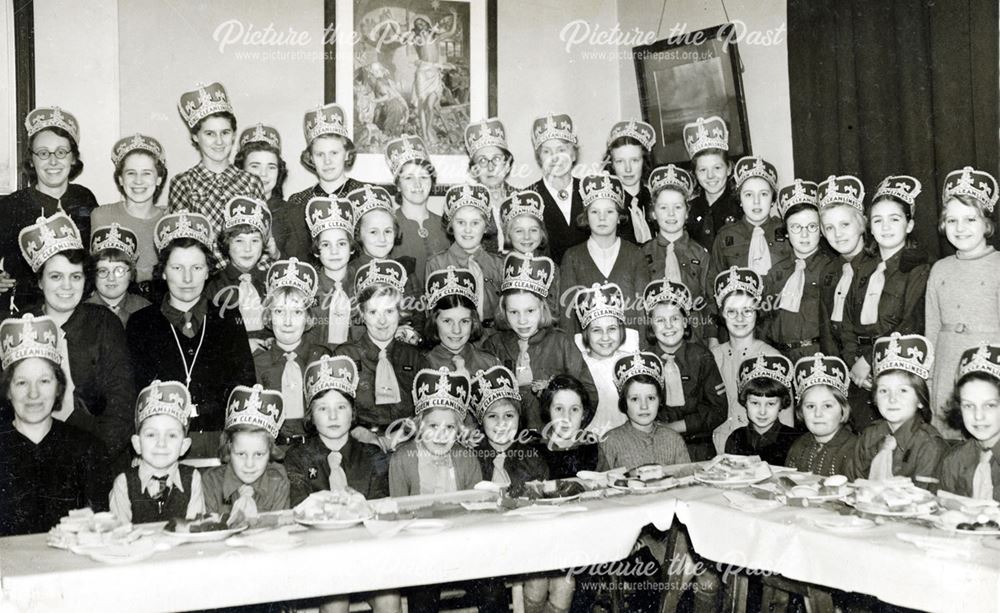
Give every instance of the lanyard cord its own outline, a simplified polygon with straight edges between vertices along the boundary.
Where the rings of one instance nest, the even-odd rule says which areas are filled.
[[[207,327],[207,315],[203,321],[200,339],[189,369],[184,351],[180,343],[175,327],[172,325],[170,326],[174,339],[182,360],[186,378],[186,385],[190,391],[191,377],[201,350],[205,336],[205,331]]]

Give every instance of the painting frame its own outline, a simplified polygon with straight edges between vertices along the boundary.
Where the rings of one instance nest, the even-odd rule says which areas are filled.
[[[723,24],[632,48],[643,119],[654,127],[658,139],[651,154],[655,165],[669,164],[688,165],[690,160],[683,142],[683,125],[695,121],[698,117],[721,116],[729,126],[729,157],[735,159],[752,154],[752,149],[742,76],[742,66],[732,24]]]
[[[7,2],[0,10],[0,27],[5,33],[3,50],[0,54],[0,81],[14,86],[2,93],[3,99],[0,103],[0,113],[3,123],[1,143],[5,143],[0,154],[0,195],[8,194],[26,186],[26,178],[21,170],[28,139],[23,119],[34,106],[34,33],[33,0],[26,0],[16,5]]]
[[[469,67],[468,122],[497,116],[497,0],[422,0],[423,4],[437,6],[455,3],[468,6],[468,45]],[[351,0],[325,0],[325,18],[328,30],[325,39],[324,102],[336,102],[344,108],[351,134],[355,134],[355,44],[358,34],[355,30],[355,10],[358,3]],[[468,182],[468,159],[463,146],[458,151],[453,142],[451,154],[439,154],[432,151],[431,159],[437,173],[434,194],[443,194],[449,186]],[[394,182],[382,152],[369,151],[358,153],[350,175],[358,180],[390,187]],[[413,6],[415,1],[397,3]],[[448,135],[454,139],[456,135],[451,130]],[[350,91],[348,96],[337,94]]]

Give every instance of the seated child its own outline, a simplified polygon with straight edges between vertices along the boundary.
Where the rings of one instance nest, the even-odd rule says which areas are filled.
[[[761,356],[746,360],[739,367],[739,403],[746,408],[749,425],[734,430],[726,441],[725,454],[756,455],[773,466],[781,466],[785,464],[789,449],[800,433],[779,422],[778,413],[792,405],[792,379],[793,365],[785,356]]]
[[[551,479],[573,478],[581,470],[596,470],[598,457],[598,437],[587,429],[595,414],[595,409],[586,388],[578,379],[568,374],[559,374],[552,377],[540,396],[540,410],[543,423],[540,451],[548,467]]]
[[[95,265],[95,292],[86,302],[105,306],[118,316],[124,327],[131,314],[149,305],[149,301],[141,296],[129,291],[131,284],[135,281],[138,239],[132,231],[115,223],[110,226],[97,228],[92,231],[90,251]]]
[[[856,436],[845,426],[850,416],[850,405],[847,398],[849,379],[848,368],[841,359],[818,353],[811,357],[801,359],[794,365],[794,386],[797,397],[796,414],[804,423],[809,432],[800,436],[790,447],[785,465],[800,471],[825,476],[847,473],[857,440]]]

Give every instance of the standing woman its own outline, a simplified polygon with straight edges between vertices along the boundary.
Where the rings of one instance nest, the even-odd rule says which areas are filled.
[[[225,404],[232,389],[239,385],[252,386],[255,382],[254,366],[245,329],[238,319],[239,311],[210,308],[204,290],[213,262],[212,248],[214,239],[211,223],[202,215],[182,211],[162,217],[155,230],[155,241],[159,258],[157,273],[166,283],[167,294],[159,305],[155,303],[133,314],[129,320],[126,331],[137,387],[144,388],[155,380],[184,382],[190,393],[194,408],[190,422],[191,445],[187,455],[191,458],[216,458],[225,416]]]
[[[254,127],[244,130],[239,139],[239,149],[234,160],[234,166],[259,177],[263,186],[263,198],[273,219],[272,234],[280,234],[284,229],[273,229],[276,225],[285,223],[284,210],[287,203],[284,199],[283,186],[288,174],[287,166],[281,155],[281,141],[279,133],[275,128],[258,123]],[[267,236],[265,246],[269,254],[277,259],[276,246],[273,236]]]
[[[37,276],[37,286],[42,292],[42,304],[31,311],[35,316],[44,315],[52,319],[58,327],[58,348],[62,357],[61,365],[66,381],[66,392],[59,407],[55,409],[52,417],[94,434],[105,444],[111,460],[117,460],[127,447],[133,424],[133,408],[136,394],[122,324],[116,315],[103,306],[81,302],[93,288],[94,272],[92,261],[72,220],[61,212],[21,230],[19,238],[23,255]]]
[[[511,174],[514,159],[507,143],[505,129],[499,118],[489,118],[467,126],[465,130],[465,142],[469,160],[469,173],[473,181],[488,189],[491,213],[483,243],[485,250],[498,254],[506,251],[505,245],[506,239],[502,226],[500,207],[516,190],[507,180]]]
[[[656,141],[655,132],[650,124],[632,119],[616,123],[609,134],[604,163],[605,171],[613,174],[619,178],[625,193],[624,219],[619,231],[622,238],[640,246],[652,239],[655,229],[650,227],[649,218],[652,198],[647,187],[647,181],[652,169],[651,151]]]
[[[993,217],[1000,193],[996,179],[988,173],[967,167],[947,174],[942,195],[943,210],[939,222],[939,231],[943,231],[956,253],[935,263],[927,280],[926,305],[926,336],[936,349],[931,385],[933,417],[932,424],[947,438],[959,439],[959,433],[947,424],[948,400],[962,352],[976,344],[1000,344],[1000,254],[987,242],[997,228]]]
[[[701,189],[700,193],[691,200],[688,221],[688,234],[711,252],[715,237],[724,225],[738,221],[743,214],[738,196],[729,181],[733,167],[728,158],[729,138],[728,128],[722,118],[715,116],[707,118],[698,118],[695,123],[686,124],[683,129],[684,144],[691,159],[693,172]]]
[[[98,206],[93,193],[85,187],[71,183],[82,171],[84,166],[79,152],[79,124],[74,116],[58,107],[44,107],[32,110],[25,119],[28,141],[28,145],[22,170],[27,177],[29,186],[0,199],[4,222],[0,227],[0,313],[29,309],[37,305],[42,299],[32,271],[20,257],[17,234],[24,228],[35,223],[39,217],[49,217],[60,211],[69,216],[78,229],[83,244],[89,244],[92,211]]]
[[[444,270],[438,270],[431,273],[427,280],[425,297],[428,313],[424,337],[431,349],[426,355],[431,368],[436,369],[445,368],[457,371],[464,370],[471,374],[502,364],[497,357],[476,347],[482,336],[483,327],[476,308],[477,292],[475,275],[468,269],[449,266]]]

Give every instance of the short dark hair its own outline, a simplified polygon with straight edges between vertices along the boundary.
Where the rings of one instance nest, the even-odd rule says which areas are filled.
[[[46,260],[35,274],[36,282],[40,283],[44,275],[48,263],[57,255],[62,255],[68,260],[70,264],[82,266],[85,281],[83,293],[83,299],[86,299],[93,291],[95,287],[96,269],[96,263],[87,250],[83,249],[69,249],[57,253]]]
[[[330,138],[341,139],[345,149],[345,170],[350,171],[356,162],[357,151],[354,142],[350,139],[346,137],[334,134],[324,134],[315,138],[310,141],[300,155],[300,162],[306,169],[315,174],[316,168],[312,160],[311,146],[320,138]]]
[[[316,236],[311,238],[310,249],[310,253],[315,259],[318,265],[317,270],[322,267],[320,261],[319,238],[321,233]],[[350,249],[350,253],[352,256],[359,251],[359,245],[356,238],[356,233],[347,233],[345,230]]]
[[[542,391],[539,398],[540,408],[540,413],[543,423],[552,423],[551,406],[556,393],[563,391],[569,391],[577,394],[580,399],[583,410],[583,417],[581,421],[581,430],[585,430],[590,424],[595,414],[596,410],[587,391],[581,382],[573,376],[568,374],[558,374],[553,377]]]
[[[652,319],[647,313],[645,328],[645,339],[648,345],[654,348],[654,353],[658,347],[658,343],[652,323]],[[690,320],[690,316],[687,310],[682,305],[677,305],[684,318],[685,329],[682,337],[684,341],[690,340],[693,335],[693,331]]]
[[[0,371],[0,415],[4,419],[12,419],[14,415],[13,407],[10,402],[9,397],[10,385],[17,368],[26,358],[16,361]],[[52,370],[57,383],[57,388],[52,410],[57,410],[61,407],[66,390],[67,380],[64,372],[60,365],[46,358],[39,358],[49,365]]]
[[[783,410],[792,405],[792,393],[789,388],[772,378],[768,377],[757,377],[748,381],[739,393],[738,398],[740,404],[745,407],[749,396],[751,395],[768,398],[779,398],[781,401],[780,408]]]
[[[891,202],[897,205],[903,213],[907,222],[913,221],[913,212],[910,207],[910,205],[897,196],[887,194],[879,196],[877,200],[873,201],[867,210],[867,224],[870,224],[871,211],[875,204],[885,201]],[[865,249],[867,255],[874,256],[879,256],[879,246],[876,240],[872,240],[866,244]],[[917,248],[917,242],[911,231],[906,237],[903,249],[911,250]],[[870,234],[870,229],[866,227],[866,232]]]
[[[238,168],[246,170],[244,166],[246,159],[250,154],[255,152],[264,151],[272,153],[276,156],[278,169],[275,187],[272,192],[272,197],[276,197],[280,200],[284,200],[283,185],[288,175],[288,170],[286,162],[282,158],[280,150],[276,148],[268,143],[260,141],[253,141],[248,143],[239,149],[234,159],[234,165]]]
[[[468,343],[475,343],[482,337],[483,329],[475,304],[466,297],[452,294],[439,300],[430,310],[429,316],[426,318],[424,335],[428,348],[432,348],[441,342],[437,329],[436,317],[443,311],[454,308],[463,307],[470,310],[472,321],[472,329]]]
[[[35,138],[39,135],[47,131],[66,139],[70,142],[70,149],[74,160],[71,166],[68,177],[68,181],[72,181],[80,175],[84,168],[84,164],[80,156],[79,146],[75,139],[64,129],[56,127],[48,127],[36,133],[29,138],[24,158],[21,169],[27,179],[28,185],[35,185],[38,180],[37,171],[34,166],[34,151],[33,147]]]
[[[126,253],[120,249],[112,248],[107,248],[92,254],[91,258],[93,262],[96,276],[96,269],[98,264],[103,261],[115,263],[123,263],[128,265],[129,269],[129,277],[130,283],[135,281],[136,273],[135,261]]]
[[[154,188],[153,203],[157,202],[167,182],[168,170],[164,160],[153,155],[147,151],[143,150],[133,150],[123,157],[115,167],[113,174],[113,180],[116,187],[120,194],[124,197],[126,196],[125,191],[120,182],[125,162],[134,155],[146,155],[154,160],[154,166],[158,177],[162,181]]]
[[[621,413],[627,413],[627,397],[629,389],[636,384],[645,384],[653,386],[657,390],[658,398],[658,409],[657,418],[661,419],[665,416],[666,404],[666,397],[662,388],[662,382],[651,375],[647,374],[637,374],[626,380],[622,386],[618,400],[618,407]]]
[[[404,164],[395,175],[393,183],[395,187],[395,199],[398,205],[402,203],[402,191],[400,185],[400,175],[403,169],[412,164],[419,166],[429,173],[431,182],[429,196],[432,194],[437,182],[437,173],[435,167],[429,160],[423,159],[417,159]]]
[[[166,264],[173,250],[180,248],[189,248],[196,247],[202,251],[205,256],[207,265],[210,272],[216,268],[216,259],[210,248],[194,238],[186,237],[173,239],[159,251],[156,265],[154,266],[153,279],[166,281],[165,274]]]
[[[228,120],[234,135],[234,143],[236,138],[237,126],[237,121],[235,116],[233,113],[226,111],[219,111],[221,112],[212,113],[200,119],[193,127],[189,128],[190,135],[193,136],[199,132],[204,122],[212,118],[220,117]],[[192,144],[197,148],[197,144],[193,143]]]
[[[230,260],[230,249],[229,244],[230,240],[239,235],[244,234],[257,234],[261,236],[262,244],[262,253],[261,258],[266,252],[268,239],[255,226],[248,224],[239,224],[226,230],[221,231],[219,235],[218,242],[219,251],[225,259]]]
[[[647,149],[635,138],[631,136],[619,136],[608,144],[602,162],[604,170],[611,175],[615,175],[613,165],[612,154],[615,149],[625,146],[630,145],[638,146],[642,152],[642,170],[640,174],[640,186],[645,186],[653,168],[652,151]]]
[[[984,372],[973,371],[959,377],[947,402],[946,409],[946,423],[951,427],[957,430],[967,432],[961,410],[961,397],[960,390],[967,383],[974,381],[979,381],[991,384],[997,389],[998,396],[1000,393],[1000,379],[995,376]]]

